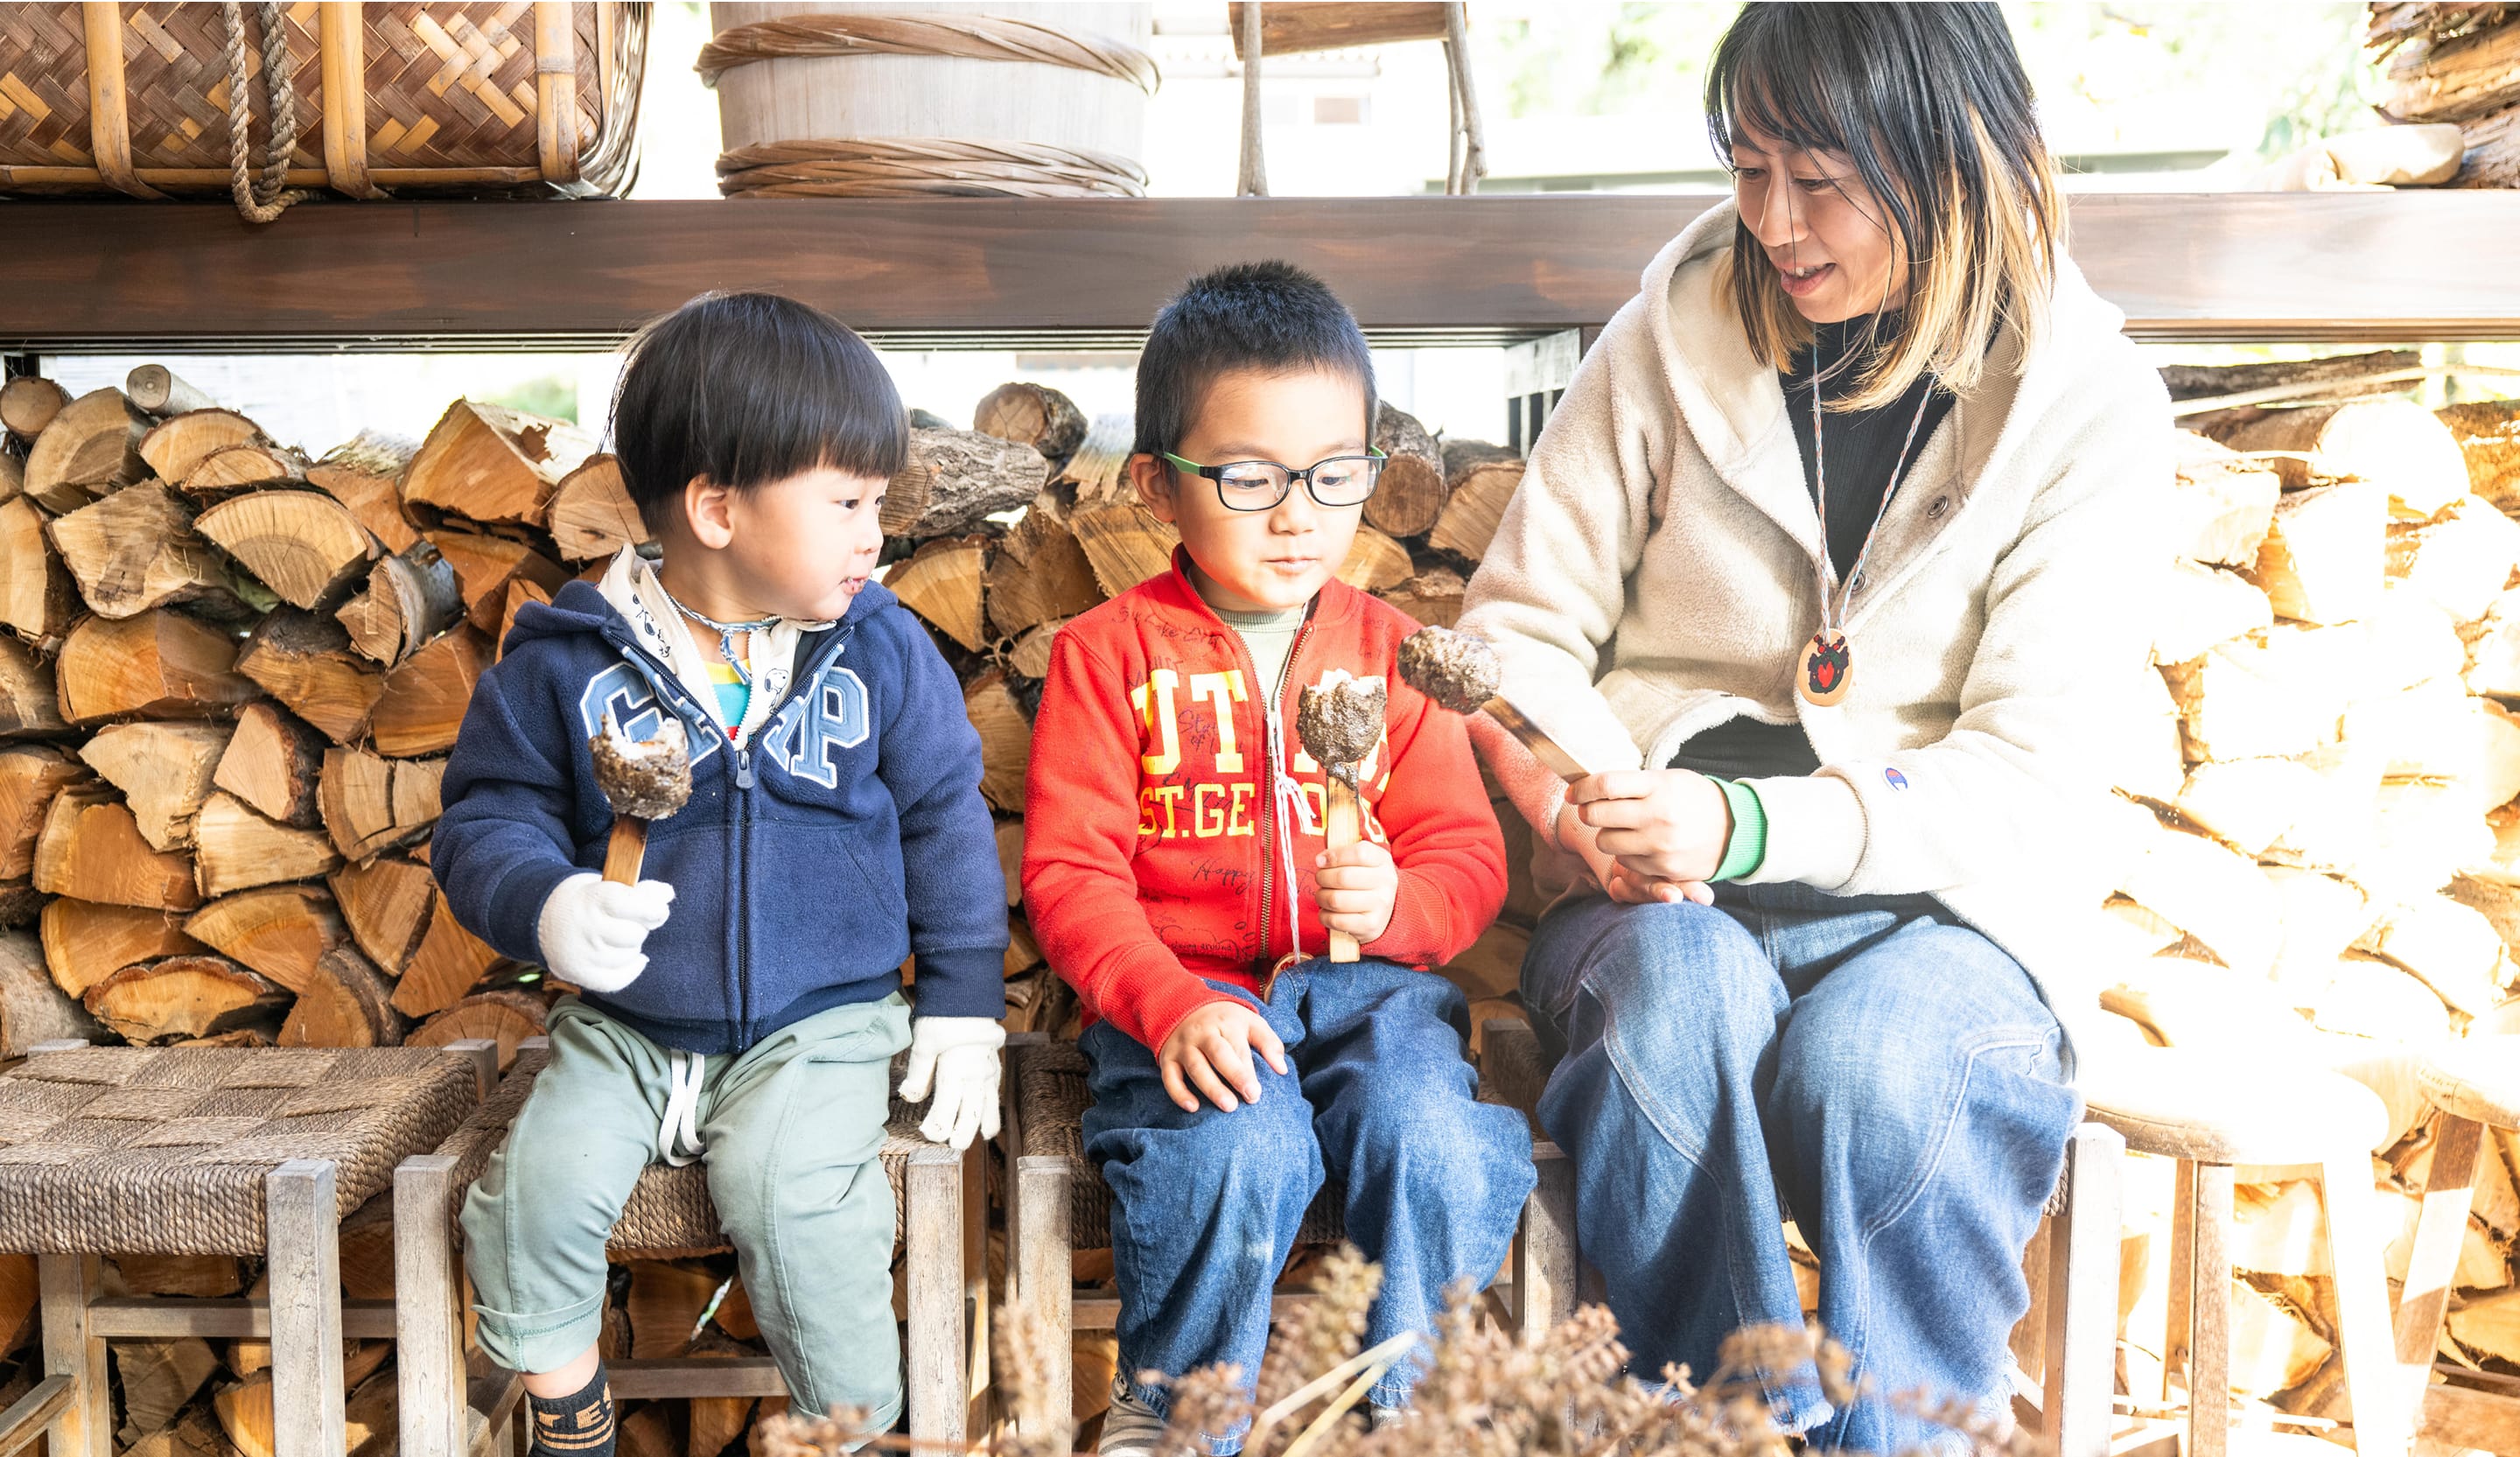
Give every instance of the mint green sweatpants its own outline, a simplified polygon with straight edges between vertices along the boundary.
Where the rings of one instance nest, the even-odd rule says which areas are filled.
[[[898,992],[882,1001],[832,1009],[796,1023],[742,1053],[704,1058],[697,1111],[711,1196],[738,1253],[739,1269],[764,1338],[788,1387],[792,1411],[818,1415],[835,1402],[865,1409],[878,1431],[890,1426],[902,1401],[890,1279],[896,1214],[878,1155],[884,1135],[891,1058],[910,1041],[908,1004]],[[597,1343],[607,1278],[606,1243],[645,1166],[658,1160],[658,1128],[671,1092],[670,1052],[573,997],[558,1003],[550,1019],[551,1058],[484,1174],[467,1195],[462,1220],[483,1351],[502,1366],[530,1373],[556,1369]]]

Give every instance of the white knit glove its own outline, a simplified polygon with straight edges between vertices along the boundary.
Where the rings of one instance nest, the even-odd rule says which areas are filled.
[[[1000,1051],[1005,1039],[1004,1026],[996,1020],[974,1017],[915,1017],[909,1063],[899,1090],[902,1099],[915,1104],[927,1099],[933,1086],[934,1100],[919,1131],[929,1141],[968,1150],[975,1133],[984,1140],[994,1139],[999,1131]]]
[[[670,884],[647,880],[630,887],[608,882],[591,871],[564,879],[548,896],[538,919],[537,933],[544,964],[554,977],[596,994],[617,992],[642,974],[649,960],[641,949],[647,935],[665,923],[675,893]]]

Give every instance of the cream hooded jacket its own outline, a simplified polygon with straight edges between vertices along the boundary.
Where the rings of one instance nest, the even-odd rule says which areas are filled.
[[[1662,251],[1585,359],[1545,431],[1468,593],[1461,625],[1498,645],[1510,700],[1596,768],[1665,764],[1691,735],[1737,716],[1803,724],[1822,768],[1812,777],[1754,780],[1769,819],[1766,860],[1750,881],[1798,881],[1843,895],[1928,892],[2025,965],[2068,1029],[2097,1014],[2099,912],[2114,868],[2098,740],[2149,649],[2142,609],[2170,556],[2154,524],[2171,492],[2173,433],[2164,388],[2120,331],[2123,319],[2063,257],[2043,328],[2000,337],[1980,380],[1917,450],[1851,595],[1852,689],[1833,708],[1801,704],[1790,674],[1819,618],[1820,527],[1776,370],[1754,358],[1724,281],[1736,211],[1729,202],[1703,214]],[[1540,836],[1544,889],[1584,879],[1552,835],[1564,787],[1482,719],[1480,749]]]

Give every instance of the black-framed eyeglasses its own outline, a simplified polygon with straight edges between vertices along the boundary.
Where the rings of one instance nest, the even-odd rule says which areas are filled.
[[[1330,457],[1302,470],[1277,462],[1253,460],[1203,466],[1167,451],[1161,457],[1175,467],[1214,481],[1222,504],[1229,510],[1246,512],[1272,510],[1284,500],[1296,480],[1302,480],[1310,496],[1325,509],[1340,509],[1360,505],[1372,495],[1386,458],[1380,450],[1370,448],[1367,454]]]

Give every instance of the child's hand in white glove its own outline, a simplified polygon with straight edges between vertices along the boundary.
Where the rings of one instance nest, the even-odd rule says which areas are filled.
[[[591,871],[564,879],[549,895],[538,919],[538,938],[544,964],[554,977],[598,994],[619,991],[642,974],[649,960],[641,949],[647,935],[665,923],[675,891],[669,884],[647,880],[630,887],[608,882]]]
[[[967,1150],[976,1132],[981,1139],[994,1139],[1000,1128],[999,1095],[1001,1074],[999,1051],[1005,1040],[1004,1026],[996,1020],[974,1017],[915,1017],[909,1062],[899,1092],[906,1102],[917,1103],[927,1099],[933,1086],[933,1102],[919,1131],[929,1141]]]

